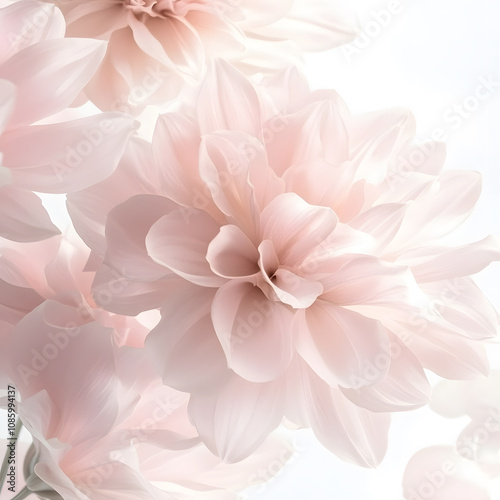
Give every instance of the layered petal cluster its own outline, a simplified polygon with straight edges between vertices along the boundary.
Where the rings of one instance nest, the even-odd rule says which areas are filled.
[[[424,367],[448,378],[467,378],[489,370],[482,341],[497,335],[498,315],[469,277],[500,256],[499,242],[492,238],[458,248],[448,248],[439,241],[466,219],[480,194],[480,178],[476,172],[442,171],[444,148],[439,143],[414,144],[414,121],[408,111],[396,110],[353,116],[335,93],[327,91],[310,92],[303,78],[293,69],[259,89],[226,62],[216,62],[203,83],[195,104],[159,117],[151,150],[146,142],[132,141],[118,169],[107,181],[68,197],[68,207],[76,228],[94,253],[89,265],[97,269],[93,295],[123,279],[128,284],[102,306],[115,313],[132,314],[161,307],[162,320],[147,337],[146,346],[160,368],[165,384],[190,393],[189,415],[208,448],[229,462],[247,457],[285,417],[295,425],[311,427],[324,445],[344,460],[374,467],[384,455],[390,412],[415,408],[427,403],[429,389]],[[411,158],[412,170],[401,168]]]
[[[45,124],[38,122],[68,108],[93,76],[106,52],[106,43],[98,40],[66,38],[64,19],[60,11],[51,5],[31,0],[22,0],[0,9],[0,236],[22,242],[37,241],[57,234],[59,230],[55,227],[37,195],[33,191],[45,193],[67,193],[85,188],[106,178],[115,168],[129,137],[135,128],[133,119],[117,112],[107,113],[75,120]]]
[[[164,385],[141,348],[148,330],[135,318],[119,316],[99,309],[89,294],[93,273],[83,270],[89,253],[77,238],[65,239],[57,236],[41,242],[22,244],[4,241],[0,266],[0,305],[4,318],[8,318],[1,331],[2,353],[0,377],[5,385],[14,385],[20,400],[16,409],[22,422],[33,436],[33,443],[25,459],[24,471],[27,489],[42,498],[87,499],[105,500],[111,498],[178,499],[193,498],[236,499],[236,491],[250,485],[252,476],[257,469],[280,456],[291,445],[281,439],[273,438],[265,443],[252,458],[234,467],[224,465],[205,448],[187,414],[188,396]],[[190,463],[188,470],[178,464]]]
[[[203,76],[207,62],[215,57],[225,57],[249,71],[272,71],[298,59],[299,50],[324,50],[349,41],[354,37],[356,24],[346,2],[339,0],[276,0],[272,3],[252,0],[99,0],[90,2],[83,0],[60,0],[55,2],[62,10],[67,22],[69,36],[97,38],[110,41],[102,66],[84,92],[100,109],[131,112],[143,107],[148,103],[163,104],[177,95],[184,84],[196,82]]]

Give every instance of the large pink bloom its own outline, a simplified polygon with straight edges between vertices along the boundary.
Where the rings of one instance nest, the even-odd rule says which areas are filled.
[[[40,200],[32,191],[48,193],[64,193],[82,189],[102,180],[113,171],[134,128],[133,119],[119,113],[107,113],[71,121],[41,125],[36,123],[64,109],[72,103],[93,75],[105,54],[106,45],[102,41],[63,38],[65,29],[64,20],[60,12],[52,6],[31,0],[22,0],[0,10],[0,236],[19,241],[35,241],[47,238],[59,232],[52,223]]]
[[[297,56],[297,49],[324,50],[348,41],[355,35],[354,24],[346,6],[342,1],[318,0],[277,0],[270,2],[251,0],[98,0],[90,2],[85,0],[63,0],[57,2],[67,20],[69,36],[90,37],[109,40],[108,51],[99,71],[86,90],[87,96],[102,109],[131,111],[148,103],[162,104],[177,95],[183,84],[198,81],[204,73],[207,61],[215,57],[231,59],[249,71],[274,70]]]
[[[443,146],[427,143],[428,153],[416,171],[402,175],[395,167],[418,148],[410,143],[414,134],[413,118],[404,110],[352,116],[334,92],[310,93],[301,77],[293,72],[260,93],[240,74],[225,63],[217,63],[204,83],[195,108],[162,116],[156,126],[152,155],[146,143],[134,141],[114,175],[106,182],[69,197],[69,208],[77,229],[94,251],[93,266],[103,259],[94,283],[95,294],[126,279],[128,284],[104,306],[124,315],[161,306],[162,320],[145,341],[162,370],[165,383],[191,394],[189,414],[209,449],[231,462],[248,455],[285,416],[298,426],[310,426],[325,446],[346,460],[373,467],[384,455],[390,412],[418,407],[428,400],[428,384],[423,367],[452,378],[465,378],[488,371],[487,358],[480,340],[496,335],[497,314],[468,276],[500,256],[498,241],[491,239],[453,249],[440,245],[437,240],[460,224],[469,213],[480,193],[480,177],[474,172],[442,172]]]

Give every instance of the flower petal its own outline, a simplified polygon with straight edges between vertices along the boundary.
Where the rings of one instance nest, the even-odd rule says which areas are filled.
[[[60,10],[54,5],[41,2],[27,0],[29,1],[16,2],[2,9],[0,13],[0,63],[10,58],[14,54],[27,47],[38,43],[43,40],[58,38],[63,38],[65,33],[65,23],[64,18]]]
[[[418,242],[418,246],[444,236],[459,226],[470,214],[481,193],[481,177],[479,173],[471,171],[446,171],[434,182],[432,190],[426,190],[409,205],[402,226],[389,251],[399,251],[413,248]]]
[[[282,304],[269,301],[259,288],[250,283],[231,281],[218,290],[213,302],[212,311],[213,325],[227,358],[229,367],[242,377],[252,382],[266,382],[276,379],[286,370],[292,358],[292,343],[291,330],[292,312]]]
[[[334,229],[338,220],[334,212],[328,208],[309,205],[294,193],[288,193],[277,196],[261,213],[261,225],[262,239],[270,239],[273,243],[281,264],[292,266],[301,263],[313,249],[323,241]]]
[[[403,495],[408,500],[412,500],[424,495],[433,500],[471,500],[491,500],[489,493],[479,480],[482,475],[481,471],[477,464],[470,460],[466,460],[458,455],[451,446],[433,446],[419,450],[410,460],[403,475]],[[433,493],[429,496],[430,486]]]
[[[226,62],[218,59],[209,69],[199,94],[198,103],[198,117],[202,134],[210,133],[222,130],[237,131],[243,132],[262,140],[261,109],[260,101],[254,88],[248,80],[240,73]],[[238,113],[233,112],[238,108]]]
[[[259,253],[253,244],[237,225],[226,225],[221,228],[218,234],[210,243],[207,250],[206,258],[213,272],[225,278],[232,278],[250,276],[259,272],[258,262],[259,258]]]
[[[152,281],[163,277],[169,274],[169,270],[162,265],[157,263],[148,255],[147,238],[149,229],[166,214],[175,209],[176,205],[165,197],[150,195],[137,195],[114,208],[109,214],[106,226],[106,232],[107,248],[104,263],[118,271],[119,275],[141,281]]]
[[[291,38],[302,50],[313,51],[326,50],[348,42],[355,38],[358,32],[356,18],[352,8],[340,1],[322,0],[296,0],[288,15],[267,26],[263,29],[254,29],[255,32],[263,36],[271,36],[284,39]]]
[[[148,231],[146,239],[146,246],[148,254],[154,262],[167,267],[180,276],[198,285],[214,287],[222,285],[226,280],[214,274],[211,269],[206,257],[209,244],[219,232],[220,227],[207,213],[193,209],[189,210],[182,207],[157,220]]]
[[[63,38],[42,41],[19,52],[0,66],[0,78],[9,80],[16,84],[18,91],[18,98],[16,102],[16,108],[10,123],[11,127],[32,123],[55,113],[71,105],[74,100],[93,75],[105,54],[106,44],[100,40]]]
[[[22,191],[9,186],[0,188],[1,197],[0,204],[0,236],[14,241],[25,242],[31,242],[45,239],[60,233],[59,229],[51,222],[49,215],[43,206],[40,199],[33,193],[26,191]]]
[[[215,291],[209,288],[198,287],[184,281],[177,286],[164,303],[162,309],[162,318],[159,324],[151,331],[146,340],[146,345],[151,357],[155,360],[161,371],[164,383],[178,390],[192,392],[204,391],[223,380],[229,373],[225,356],[214,330],[210,312]]]
[[[294,337],[297,351],[322,380],[332,386],[339,384],[345,387],[360,387],[373,384],[385,377],[389,368],[389,361],[379,367],[375,365],[377,359],[382,358],[390,360],[388,335],[385,328],[377,321],[323,300],[317,300],[311,307],[305,310],[299,310],[296,314],[293,325]]]
[[[96,256],[104,257],[106,245],[105,238],[105,225],[109,212],[118,205],[139,194],[160,194],[157,170],[153,163],[150,149],[152,145],[134,135],[128,142],[123,156],[114,172],[103,181],[80,191],[68,194],[66,205],[74,226],[79,235]]]
[[[280,423],[283,415],[284,403],[283,393],[280,381],[261,384],[249,382],[237,376],[234,376],[214,394],[203,392],[191,396],[188,409],[190,417],[207,447],[225,462],[232,463],[240,461],[250,455]]]
[[[353,404],[337,389],[330,387],[313,373],[306,365],[302,367],[302,390],[306,396],[310,424],[316,436],[323,445],[344,461],[365,467],[376,467],[380,462],[386,453],[390,415],[370,412]]]
[[[483,269],[492,262],[500,260],[500,240],[493,236],[489,236],[480,241],[454,248],[438,247],[422,247],[404,253],[397,259],[411,267],[412,272],[419,283],[444,280],[475,274]]]
[[[106,113],[92,117],[88,117],[64,123],[28,127],[5,134],[0,142],[4,155],[4,164],[12,169],[13,181],[27,189],[49,193],[65,193],[84,189],[105,179],[114,171],[125,149],[127,142],[135,128],[134,119],[120,113]],[[23,147],[30,143],[30,148]]]
[[[377,367],[390,363],[387,375],[380,381],[373,385],[351,389],[340,388],[341,392],[356,405],[375,412],[386,412],[412,410],[428,403],[430,394],[430,386],[420,363],[407,347],[397,338],[391,338],[390,347],[390,352],[383,357],[378,357],[375,362]]]
[[[0,80],[0,136],[4,131],[9,121],[11,115],[14,109],[17,95],[17,91],[14,84],[6,80]],[[0,159],[0,167],[2,163]]]

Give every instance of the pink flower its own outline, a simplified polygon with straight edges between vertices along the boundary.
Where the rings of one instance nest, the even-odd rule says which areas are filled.
[[[64,193],[82,189],[102,180],[113,171],[134,127],[133,119],[117,113],[108,113],[66,122],[43,125],[36,123],[64,109],[72,103],[93,75],[105,54],[105,42],[77,39],[64,39],[64,21],[58,9],[40,2],[22,0],[0,10],[0,236],[17,241],[38,241],[60,232],[52,223],[40,200],[32,191],[51,193]]]
[[[482,341],[497,334],[497,314],[468,276],[500,256],[498,241],[491,238],[464,247],[446,248],[437,240],[460,224],[471,210],[480,193],[480,180],[476,172],[442,172],[443,146],[437,143],[425,144],[430,152],[417,170],[402,175],[396,167],[419,147],[412,144],[414,125],[409,112],[396,110],[353,117],[336,94],[324,91],[310,93],[300,75],[291,71],[269,88],[257,90],[239,73],[222,61],[216,64],[203,84],[195,107],[163,115],[157,123],[151,153],[144,141],[131,145],[115,174],[102,184],[68,197],[74,225],[95,252],[93,264],[103,259],[94,283],[94,294],[125,279],[129,283],[104,306],[115,313],[130,314],[161,306],[162,320],[145,341],[162,372],[165,384],[190,393],[189,413],[207,447],[227,461],[237,461],[250,454],[285,417],[297,425],[311,427],[325,446],[345,460],[374,467],[384,455],[390,412],[415,408],[427,403],[429,388],[423,367],[452,378],[468,378],[489,369]],[[115,191],[104,200],[101,194]]]
[[[249,71],[273,71],[295,60],[299,49],[312,50],[324,50],[351,40],[355,33],[352,17],[347,6],[340,1],[314,0],[277,0],[272,3],[252,0],[160,0],[86,1],[65,0],[56,2],[66,17],[69,36],[97,38],[110,41],[104,62],[84,93],[101,109],[130,112],[149,103],[162,104],[175,97],[185,83],[197,82],[204,74],[206,63],[214,57],[222,57],[232,60]]]

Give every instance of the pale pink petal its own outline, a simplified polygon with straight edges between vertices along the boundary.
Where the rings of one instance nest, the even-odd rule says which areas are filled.
[[[479,375],[489,375],[489,363],[485,346],[479,343],[450,332],[450,330],[415,312],[409,315],[406,324],[395,324],[390,327],[410,348],[424,368],[428,369],[445,378],[461,380],[475,378]]]
[[[310,204],[327,206],[331,207],[342,221],[350,220],[363,208],[364,197],[354,182],[357,166],[351,162],[347,162],[337,165],[330,163],[323,159],[319,159],[296,164],[288,168],[283,176],[286,184],[287,191],[295,192]],[[329,182],[325,182],[325,178],[329,178]]]
[[[213,272],[223,277],[230,278],[249,276],[256,274],[259,270],[258,264],[259,254],[253,243],[248,238],[238,226],[232,225],[227,225],[221,228],[218,234],[211,242],[208,247],[206,257]]]
[[[389,369],[386,376],[374,385],[350,389],[341,388],[342,393],[356,405],[377,412],[386,412],[408,410],[418,408],[428,403],[430,394],[430,386],[421,365],[409,349],[400,341],[391,336],[390,341],[390,351],[376,358],[369,369],[373,373],[389,364]]]
[[[247,79],[240,73],[226,62],[218,59],[209,69],[208,74],[200,91],[198,102],[198,118],[202,134],[212,133],[221,130],[239,131],[247,133],[260,139],[262,135],[261,114],[261,106],[256,91]],[[236,108],[239,113],[234,113]]]
[[[16,108],[10,122],[11,127],[32,123],[57,112],[70,105],[93,75],[104,55],[106,48],[105,42],[95,40],[75,39],[55,39],[42,41],[19,52],[0,66],[0,78],[9,80],[16,84],[18,91],[18,98],[16,102]]]
[[[481,291],[470,278],[456,278],[452,281],[426,283],[421,286],[422,290],[434,298],[435,317],[436,323],[443,318],[446,327],[460,335],[475,340],[494,339],[498,333],[498,317],[495,309]]]
[[[193,9],[186,14],[186,21],[196,28],[196,32],[202,42],[205,53],[208,58],[224,57],[226,59],[229,57],[237,57],[244,54],[246,43],[245,35],[240,26],[227,21],[227,17],[216,15],[214,16],[212,12]],[[234,11],[238,10],[238,6],[228,4],[224,7]],[[216,4],[216,9],[223,4]]]
[[[161,371],[164,383],[181,391],[196,392],[206,390],[214,384],[221,382],[228,374],[226,358],[214,330],[210,313],[214,294],[212,289],[194,286],[185,281],[177,286],[164,303],[162,309],[163,318],[147,337],[146,345],[150,355],[155,361]]]
[[[373,413],[363,408],[356,406],[344,397],[338,389],[330,387],[320,379],[308,367],[303,366],[301,371],[304,394],[308,405],[308,417],[313,431],[322,444],[344,461],[365,467],[376,467],[384,456],[387,446],[387,437],[390,420],[390,415]]]
[[[443,173],[435,182],[433,191],[426,191],[409,206],[404,220],[395,242],[394,241],[391,250],[413,248],[418,240],[418,246],[444,236],[456,228],[468,217],[477,201],[481,191],[481,177],[479,173],[471,171],[449,171]]]
[[[489,408],[485,412],[483,406],[483,413],[472,420],[470,424],[461,432],[457,439],[457,451],[466,459],[473,460],[479,464],[486,467],[490,466],[496,467],[500,466],[499,456],[500,444],[500,429],[498,421],[498,408]],[[494,391],[499,390],[496,386]]]
[[[378,254],[383,254],[385,249],[396,235],[400,228],[407,210],[406,204],[392,203],[390,204],[381,204],[369,209],[358,215],[349,221],[349,225],[353,228],[369,234],[374,237],[377,243],[377,247],[373,250]]]
[[[268,144],[269,161],[271,165],[280,176],[287,168],[295,164],[309,162],[322,159],[332,164],[339,164],[349,159],[349,145],[347,132],[343,117],[340,113],[336,95],[331,99],[314,102],[295,114],[287,118],[287,123],[283,131],[276,135]],[[294,147],[290,148],[291,143]]]
[[[28,0],[28,1],[15,2],[0,11],[0,64],[14,54],[27,47],[48,39],[63,38],[65,31],[65,25],[64,18],[60,10],[53,5],[41,2]]]
[[[326,259],[318,264],[315,270],[316,275],[323,284],[325,292],[322,297],[338,305],[392,305],[412,304],[414,296],[418,297],[423,295],[418,288],[412,275],[407,267],[389,263],[381,259],[366,255],[346,255],[336,258]]]
[[[283,393],[280,381],[258,384],[246,381],[234,375],[216,394],[205,392],[192,395],[189,404],[189,414],[200,435],[207,447],[224,461],[230,463],[237,462],[245,458],[255,451],[271,431],[275,429],[281,421],[283,415],[284,405]]]
[[[203,139],[200,154],[200,175],[202,179],[220,210],[233,220],[239,222],[242,227],[247,227],[249,233],[253,233],[256,223],[258,209],[262,210],[267,204],[284,191],[284,184],[268,166],[267,156],[264,144],[253,137],[241,132],[221,132],[207,135]]]
[[[422,247],[403,253],[399,258],[400,261],[410,266],[418,282],[437,281],[475,274],[483,269],[492,262],[500,260],[500,243],[499,239],[493,236],[489,236],[480,241],[454,248],[440,247]]]
[[[354,12],[349,6],[341,1],[321,0],[296,0],[288,15],[263,29],[253,30],[263,36],[267,35],[279,38],[291,38],[300,46],[302,50],[315,51],[325,50],[351,41],[359,33]]]
[[[176,276],[172,274],[151,282],[136,282],[121,275],[115,270],[103,264],[98,267],[92,287],[93,298],[97,305],[113,313],[127,315],[136,315],[142,312],[161,307],[169,293],[174,293],[178,286],[179,281]]]
[[[12,83],[6,80],[0,80],[0,135],[3,133],[9,121],[11,115],[14,109],[17,93],[16,86]],[[0,161],[0,167],[1,165],[1,159]]]
[[[338,306],[323,300],[319,300],[306,310],[299,310],[295,315],[293,327],[295,346],[300,355],[326,384],[333,386],[339,384],[345,387],[360,387],[373,384],[382,379],[387,373],[390,363],[387,362],[379,368],[371,369],[378,358],[390,359],[388,334],[385,329],[379,322]]]
[[[139,29],[135,22],[131,24],[136,42],[145,52],[167,66],[172,66],[178,71],[198,79],[201,77],[205,56],[204,46],[197,30],[184,18],[170,16],[164,19],[156,18],[150,18],[144,24],[138,23],[146,28],[143,30]],[[157,46],[158,41],[160,46]]]
[[[44,297],[52,296],[53,290],[49,285],[45,272],[46,266],[56,258],[60,248],[62,236],[57,234],[57,236],[40,241],[29,243],[24,243],[22,245],[4,240],[1,245],[0,272],[0,278],[13,285],[25,288],[31,288]],[[33,255],[37,255],[37,259],[33,259]]]
[[[241,10],[245,20],[238,24],[245,29],[250,29],[255,26],[264,26],[272,23],[278,20],[287,14],[295,3],[295,0],[284,0],[270,5],[266,0],[242,0],[236,4]],[[233,7],[229,1],[228,10]]]
[[[27,189],[50,193],[66,193],[86,188],[103,180],[114,171],[123,153],[129,138],[135,128],[134,119],[118,113],[109,113],[58,124],[42,125],[25,128],[5,134],[0,141],[0,145],[4,153],[4,164],[12,170],[13,182],[18,183]],[[31,144],[30,149],[22,146],[26,144]]]
[[[60,3],[59,6],[66,14],[67,30],[66,36],[70,37],[85,37],[102,39],[112,31],[126,26],[126,14],[121,7],[112,0],[90,0],[83,3],[78,3],[75,7],[71,8],[71,3]],[[72,10],[67,12],[68,8]]]
[[[110,331],[95,323],[81,326],[71,323],[64,327],[56,327],[47,325],[44,319],[45,304],[42,304],[20,322],[16,328],[9,347],[11,355],[9,365],[13,368],[11,375],[23,400],[43,389],[48,392],[57,413],[48,432],[48,437],[57,436],[62,442],[75,443],[95,440],[109,432],[115,421],[118,409],[115,380],[115,373]],[[71,378],[66,375],[72,373]]]
[[[270,301],[259,289],[250,283],[231,281],[218,290],[215,296],[212,308],[212,317],[215,330],[226,355],[229,367],[242,377],[253,382],[267,382],[277,378],[285,371],[293,356],[291,332],[292,313],[284,305]]]
[[[216,236],[220,228],[218,224],[207,214],[198,210],[190,211],[182,207],[159,219],[159,220],[147,228],[146,246],[148,254],[153,261],[170,269],[180,276],[202,286],[219,286],[227,280],[214,274],[211,269],[206,257],[209,242]]]
[[[114,208],[109,214],[106,227],[107,250],[106,248],[105,262],[108,266],[118,271],[121,276],[133,278],[143,282],[162,278],[169,274],[169,270],[150,257],[148,250],[149,230],[157,221],[162,220],[164,215],[172,212],[176,207],[173,202],[164,197],[152,195],[137,195]]]
[[[281,268],[276,271],[271,279],[267,278],[280,300],[296,309],[301,309],[310,307],[323,292],[323,287],[321,283],[317,281],[311,281],[283,268]]]
[[[262,144],[254,138],[240,134],[211,134],[204,138],[201,145],[199,162],[200,176],[219,210],[226,215],[229,220],[241,226],[243,230],[253,237],[258,230],[258,207],[253,187],[249,181],[251,164],[249,156],[250,152],[255,156],[259,155],[260,165],[265,166],[265,155]]]
[[[165,113],[158,118],[154,132],[152,145],[155,160],[161,174],[163,193],[176,202],[185,206],[197,206],[195,199],[203,196],[203,185],[200,178],[198,165],[200,141],[200,133],[196,121],[186,113]],[[197,208],[206,208],[201,206]]]
[[[457,454],[451,446],[433,446],[418,451],[410,460],[403,475],[403,492],[405,499],[410,500],[424,496],[431,500],[491,500],[489,493],[479,480],[480,470],[474,462],[464,459]]]
[[[398,151],[412,139],[415,133],[416,124],[413,115],[407,110],[397,109],[385,112],[374,112],[356,117],[355,121],[349,121],[349,143],[352,161],[358,165],[357,179],[365,179],[374,184],[382,182],[387,173],[388,166],[394,161]]]
[[[22,242],[31,242],[45,239],[60,233],[59,229],[52,223],[48,214],[42,204],[40,199],[33,193],[9,187],[0,188],[1,199],[0,202],[0,236],[12,240]]]
[[[68,194],[66,205],[74,226],[79,235],[96,255],[104,256],[106,243],[104,237],[106,220],[111,209],[135,195],[140,194],[160,194],[158,187],[157,171],[153,163],[149,143],[134,136],[127,143],[125,151],[115,171],[106,179],[102,182],[83,190]]]
[[[325,207],[311,206],[294,193],[288,193],[277,196],[262,212],[261,217],[262,239],[271,239],[281,263],[285,262],[289,265],[300,264],[312,249],[322,242],[334,229],[337,223],[337,217],[333,211]]]
[[[466,415],[470,415],[478,411],[482,412],[484,409],[484,402],[479,400],[480,396],[484,389],[479,386],[478,382],[483,384],[488,380],[494,381],[494,386],[490,387],[490,392],[494,392],[498,377],[493,371],[488,378],[483,378],[476,380],[467,380],[463,381],[449,380],[443,380],[433,387],[431,398],[429,406],[434,412],[445,418],[457,418]]]
[[[306,308],[312,305],[318,296],[322,295],[323,289],[322,284],[317,281],[307,279],[300,276],[293,272],[279,266],[279,260],[272,241],[268,240],[264,240],[259,246],[259,265],[264,279],[279,300],[297,309],[302,308]]]
[[[11,284],[0,278],[0,304],[4,307],[18,311],[22,311],[27,313],[34,309],[43,302],[44,299],[34,290],[30,288],[17,286]]]

